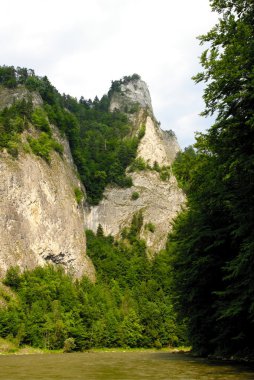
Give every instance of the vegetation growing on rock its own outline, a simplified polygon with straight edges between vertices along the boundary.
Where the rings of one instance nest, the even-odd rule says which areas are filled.
[[[0,117],[0,148],[6,148],[14,155],[18,156],[18,148],[17,144],[19,136],[30,122],[42,132],[38,138],[30,137],[29,142],[32,151],[49,162],[51,148],[62,154],[62,149],[52,137],[49,123],[56,125],[63,134],[68,138],[73,158],[79,172],[80,177],[86,188],[88,201],[92,204],[97,204],[101,199],[106,185],[110,183],[122,187],[128,187],[132,185],[132,179],[125,174],[125,169],[135,159],[138,143],[142,136],[131,137],[131,128],[126,115],[119,112],[108,112],[109,96],[105,95],[99,100],[96,96],[94,101],[86,100],[82,97],[79,101],[68,95],[60,95],[46,77],[37,77],[33,70],[3,66],[0,69],[0,85],[10,88],[24,86],[30,91],[39,93],[44,103],[44,108],[37,108],[33,110],[32,101],[25,99],[2,111]],[[132,77],[125,77],[124,82],[132,80]]]

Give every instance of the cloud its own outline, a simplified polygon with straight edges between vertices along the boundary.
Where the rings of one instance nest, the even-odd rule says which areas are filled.
[[[57,89],[78,98],[82,95],[86,98],[93,98],[97,95],[101,96],[108,91],[111,81],[136,72],[147,82],[150,90],[156,116],[162,123],[163,128],[177,128],[176,132],[183,145],[193,141],[193,123],[202,129],[203,122],[194,119],[202,110],[202,88],[194,85],[190,78],[199,70],[198,56],[202,53],[195,36],[206,33],[216,20],[209,7],[209,0],[174,0],[75,0],[71,2],[66,0],[46,0],[42,2],[29,0],[12,0],[1,5],[1,11],[0,38],[2,58],[0,64],[3,64],[33,68],[38,75],[46,75]]]

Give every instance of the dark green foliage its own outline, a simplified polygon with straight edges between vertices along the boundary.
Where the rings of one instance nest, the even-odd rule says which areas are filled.
[[[51,134],[51,132],[49,124],[47,117],[47,115],[43,110],[42,108],[36,108],[32,114],[31,119],[34,126],[40,130],[45,132],[49,134]]]
[[[94,101],[86,101],[82,97],[79,102],[68,95],[61,97],[56,93],[54,103],[45,106],[50,122],[54,123],[68,137],[73,157],[81,178],[86,188],[88,200],[91,204],[96,204],[102,199],[102,195],[106,185],[110,183],[113,183],[121,187],[128,187],[132,185],[131,178],[126,176],[125,170],[135,157],[139,139],[130,137],[131,128],[128,124],[126,116],[118,112],[108,113],[109,99],[105,94],[100,101],[97,97]]]
[[[41,132],[38,138],[33,138],[29,136],[27,139],[31,148],[33,153],[41,157],[47,161],[49,164],[51,160],[50,155],[50,151],[54,150],[61,154],[63,153],[63,146],[51,137],[45,132]]]
[[[99,237],[103,237],[104,235],[103,228],[101,224],[99,224],[97,229],[96,236]]]
[[[254,260],[254,152],[253,144],[254,138],[253,122],[254,118],[253,96],[254,90],[253,72],[254,64],[254,25],[253,21],[254,3],[247,1],[211,1],[212,8],[221,13],[221,20],[207,35],[199,37],[202,43],[209,43],[209,48],[202,54],[201,61],[204,71],[195,77],[196,82],[206,81],[204,97],[206,107],[204,114],[216,114],[215,124],[204,134],[197,135],[196,153],[189,149],[178,157],[174,166],[174,171],[188,195],[188,209],[177,219],[168,249],[174,258],[175,287],[179,309],[188,322],[190,338],[195,351],[205,354],[217,352],[223,355],[253,355],[254,351],[253,337],[254,333],[254,284],[253,280]]]
[[[150,222],[145,224],[145,229],[153,233],[155,232],[155,225],[152,223]]]
[[[137,200],[139,197],[140,196],[138,192],[133,192],[131,196],[132,201],[133,200]]]
[[[88,349],[92,347],[158,347],[183,344],[184,334],[182,326],[177,324],[176,315],[172,307],[171,274],[170,258],[164,251],[151,263],[146,257],[146,245],[136,237],[135,239],[115,242],[113,238],[104,236],[103,231],[100,225],[96,236],[92,231],[87,231],[87,250],[95,265],[97,273],[97,281],[94,285],[86,277],[75,281],[60,268],[54,268],[50,266],[20,273],[17,268],[12,268],[8,271],[4,282],[15,292],[17,298],[14,304],[10,300],[8,308],[0,308],[0,337],[12,336],[20,345],[27,344],[37,347],[52,349],[63,348],[65,352]],[[142,226],[140,214],[133,219],[133,227],[129,229],[137,232]]]
[[[13,149],[14,145],[17,148],[19,140],[19,135],[24,131],[27,126],[29,121],[31,120],[32,106],[31,100],[25,101],[24,99],[20,101],[16,101],[11,107],[3,109],[0,113],[0,148],[7,148],[8,151]]]
[[[119,344],[132,347],[141,346],[150,347],[155,346],[160,342],[162,346],[170,344],[179,344],[183,343],[184,335],[181,331],[176,322],[176,316],[173,310],[172,305],[171,283],[169,279],[170,273],[169,256],[165,253],[161,253],[153,262],[149,262],[146,257],[146,248],[144,243],[134,236],[140,229],[142,225],[142,219],[140,212],[133,220],[129,231],[128,238],[131,245],[121,241],[113,243],[111,237],[95,237],[91,231],[87,231],[88,251],[90,256],[94,262],[99,280],[113,287],[117,302],[118,302],[123,318],[120,330]],[[164,259],[168,263],[164,266]]]
[[[171,168],[172,167],[163,165],[164,166],[160,166],[157,161],[154,161],[154,163],[152,167],[141,157],[137,157],[131,164],[129,168],[129,172],[136,172],[148,170],[158,172],[162,181],[166,181],[169,180],[171,173]]]
[[[159,174],[160,172],[160,178],[162,181],[166,181],[169,180],[171,173],[171,168],[172,167],[163,165],[160,169]]]
[[[47,117],[47,115],[42,108],[37,108],[33,110],[32,101],[28,97],[28,100],[23,99],[23,100],[14,102],[13,105],[8,108],[3,109],[0,113],[0,148],[7,148],[7,151],[14,157],[18,157],[19,136],[28,126],[31,123],[42,132],[37,139],[30,137],[28,139],[29,144],[34,154],[39,155],[47,161],[50,162],[50,152],[54,150],[61,154],[63,153],[63,149],[62,145],[52,138],[52,134]],[[22,77],[20,74],[20,81]]]
[[[154,161],[153,165],[152,170],[154,170],[158,172],[160,172],[160,167],[157,161]]]
[[[15,69],[12,65],[11,67],[7,66],[1,66],[0,69],[0,84],[6,86],[4,87],[13,88],[17,86],[17,82],[15,73]]]
[[[186,192],[188,192],[188,190],[191,185],[192,179],[192,172],[194,169],[196,162],[198,158],[194,149],[192,146],[188,146],[190,147],[185,148],[183,152],[178,152],[173,164],[172,168],[174,173],[177,178],[179,186]]]
[[[147,169],[147,164],[143,158],[141,157],[137,157],[132,163],[129,169],[130,172],[138,171],[142,171]]]
[[[146,129],[146,127],[143,123],[143,126],[142,124],[138,132],[138,138],[141,139],[144,137]]]
[[[81,98],[79,102],[69,96],[63,95],[63,105],[70,113],[58,106],[51,106],[47,108],[49,117],[60,129],[65,132],[70,142],[71,150],[81,178],[87,190],[88,200],[91,204],[97,204],[101,199],[106,185],[111,183],[123,187],[128,187],[132,186],[132,182],[131,178],[126,176],[125,171],[127,167],[135,159],[139,138],[135,137],[131,137],[131,128],[125,115],[119,112],[108,112],[109,96],[104,95],[101,100],[95,97],[94,101],[87,101]]]
[[[11,267],[8,271],[5,278],[4,283],[6,285],[12,288],[12,289],[16,290],[19,288],[21,280],[20,277],[20,271],[18,267]]]
[[[143,225],[143,217],[142,210],[140,210],[134,214],[132,220],[131,224],[129,229],[127,229],[127,237],[131,242],[135,242],[139,237],[140,232]]]
[[[132,76],[124,76],[122,79],[118,80],[112,81],[110,89],[108,94],[110,98],[114,91],[115,92],[120,92],[121,90],[121,85],[123,84],[127,84],[132,81],[136,81],[142,78],[137,74],[133,74]]]
[[[118,113],[103,113],[93,109],[84,110],[84,119],[80,128],[80,136],[75,142],[75,146],[73,146],[73,155],[75,160],[81,177],[86,187],[89,202],[95,204],[101,199],[105,186],[109,183],[113,183],[122,187],[128,186],[132,185],[131,179],[125,176],[125,170],[129,163],[135,158],[138,142],[135,138],[128,138],[127,135],[130,131],[125,117]]]

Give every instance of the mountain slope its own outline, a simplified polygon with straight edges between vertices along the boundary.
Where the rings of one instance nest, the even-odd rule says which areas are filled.
[[[152,254],[165,246],[168,233],[171,228],[172,222],[183,206],[185,201],[185,195],[179,187],[171,169],[171,165],[177,153],[180,149],[173,131],[163,131],[154,117],[149,91],[146,83],[135,75],[131,77],[126,77],[121,81],[113,82],[110,97],[110,110],[125,111],[133,127],[133,132],[142,137],[137,150],[137,157],[133,164],[126,170],[132,179],[133,186],[124,189],[111,185],[106,188],[103,199],[97,206],[86,208],[85,217],[87,228],[96,231],[100,223],[105,233],[119,237],[124,228],[129,226],[135,213],[141,212],[143,216],[143,225],[141,231],[141,237],[145,239],[150,253]]]

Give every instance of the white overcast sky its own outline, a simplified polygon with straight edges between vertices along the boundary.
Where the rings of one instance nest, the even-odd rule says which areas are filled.
[[[11,0],[2,2],[1,7],[0,39],[1,53],[0,65],[10,65],[30,68],[34,69],[37,75],[46,75],[54,86],[61,92],[79,98],[83,96],[87,99],[101,96],[107,92],[113,80],[119,79],[125,75],[139,74],[148,85],[151,95],[155,116],[161,122],[162,129],[174,129],[182,148],[194,142],[194,132],[203,130],[209,127],[209,121],[197,115],[203,110],[202,85],[195,85],[191,78],[200,70],[199,57],[203,49],[195,37],[206,32],[216,23],[217,16],[210,11],[209,0],[62,0]]]

